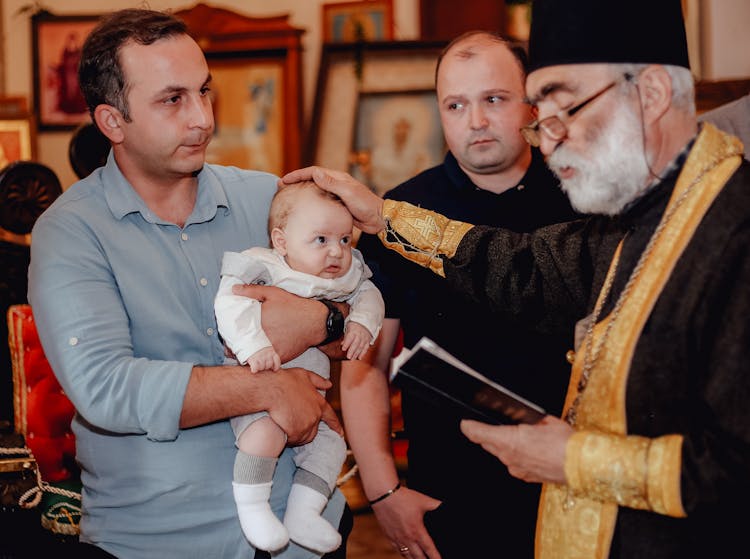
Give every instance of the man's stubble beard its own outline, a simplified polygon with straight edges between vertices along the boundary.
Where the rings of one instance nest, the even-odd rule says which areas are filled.
[[[643,144],[643,133],[640,115],[627,106],[617,108],[607,126],[600,130],[598,136],[588,143],[590,147],[584,155],[573,152],[563,144],[547,158],[547,163],[554,173],[565,167],[573,167],[577,171],[575,176],[561,181],[562,188],[569,198],[573,207],[579,212],[588,214],[616,215],[645,192],[649,181],[650,172]]]
[[[494,143],[485,150],[468,148],[464,153],[464,157],[459,162],[462,166],[479,175],[491,175],[503,172],[512,167],[523,155],[523,151],[519,150],[517,154],[513,152],[513,147],[504,142],[500,139],[494,138]]]

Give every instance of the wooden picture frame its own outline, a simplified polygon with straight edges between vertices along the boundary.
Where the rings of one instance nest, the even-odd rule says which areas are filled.
[[[35,156],[35,132],[32,117],[24,118],[0,119],[0,169],[4,168],[10,163],[21,160],[32,160]]]
[[[313,114],[308,142],[309,149],[305,158],[306,163],[347,171],[351,170],[352,161],[357,158],[356,143],[357,121],[361,118],[360,103],[370,94],[385,94],[391,96],[421,94],[434,89],[434,76],[437,57],[445,45],[445,41],[389,41],[383,42],[356,44],[330,43],[323,46]]]
[[[322,34],[324,43],[339,42],[350,43],[360,41],[387,41],[393,39],[393,0],[362,0],[356,1],[322,4]]]
[[[174,12],[188,24],[188,30],[205,52],[212,78],[210,85],[214,99],[215,135],[208,147],[207,162],[270,172],[279,176],[300,167],[303,135],[302,116],[301,59],[301,36],[305,31],[289,25],[288,15],[259,18],[247,17],[225,9],[198,4],[190,9]]]
[[[98,21],[99,15],[54,15],[46,11],[40,11],[32,17],[33,83],[34,111],[39,131],[60,130],[72,130],[81,124],[90,120],[89,113],[79,87],[77,71],[81,47],[85,38]]]
[[[27,98],[24,96],[4,96],[0,98],[0,119],[8,119],[25,118],[29,116]]]
[[[727,80],[700,80],[695,83],[696,110],[698,114],[708,111],[735,100],[749,93],[750,93],[750,77],[745,79]]]

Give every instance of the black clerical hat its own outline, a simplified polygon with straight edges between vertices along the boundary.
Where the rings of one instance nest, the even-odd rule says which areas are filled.
[[[636,63],[677,65],[689,68],[686,34],[680,0],[533,0],[529,44],[530,72],[548,66],[567,64],[606,63]]]

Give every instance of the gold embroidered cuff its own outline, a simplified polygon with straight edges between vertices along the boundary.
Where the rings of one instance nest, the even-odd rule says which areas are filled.
[[[388,248],[395,251],[405,258],[431,270],[440,276],[445,277],[441,256],[451,257],[455,255],[458,245],[466,233],[475,226],[467,223],[451,220],[438,213],[415,206],[410,203],[385,200],[383,206],[383,215],[385,222],[385,229],[378,233],[381,242]]]
[[[637,436],[625,436],[584,431],[578,431],[570,438],[566,449],[565,472],[569,487],[574,494],[605,502],[614,502],[631,508],[651,510],[660,514],[677,517],[687,516],[682,506],[680,489],[682,437],[677,434],[653,439]]]

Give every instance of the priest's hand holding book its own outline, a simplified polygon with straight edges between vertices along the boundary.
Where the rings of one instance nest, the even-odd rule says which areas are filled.
[[[439,346],[429,338],[423,337],[411,348],[404,348],[392,361],[391,382],[414,397],[421,398],[441,406],[449,406],[462,418],[461,430],[470,440],[495,456],[507,466],[510,474],[527,482],[540,482],[565,483],[564,461],[566,444],[574,429],[565,422],[549,415],[539,406],[483,375]]]
[[[535,424],[494,425],[466,419],[461,421],[461,431],[473,442],[481,445],[483,449],[495,456],[506,465],[510,474],[527,482],[536,482],[566,484],[566,478],[564,469],[565,451],[568,440],[573,433],[573,428],[561,419],[548,415]]]

